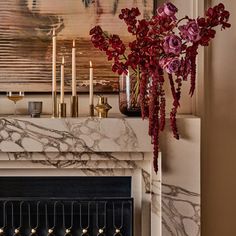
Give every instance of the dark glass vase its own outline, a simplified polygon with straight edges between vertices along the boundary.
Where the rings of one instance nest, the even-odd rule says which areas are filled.
[[[137,78],[135,74],[132,75],[123,73],[119,78],[119,108],[121,113],[127,116],[136,117],[140,117],[141,115],[141,109],[139,101],[139,87]]]

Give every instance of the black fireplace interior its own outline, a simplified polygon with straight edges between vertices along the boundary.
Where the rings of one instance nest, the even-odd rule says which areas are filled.
[[[13,236],[27,236],[32,235],[44,236],[49,235],[60,236],[64,235],[77,236],[83,235],[92,236],[115,236],[133,236],[133,200],[131,197],[131,177],[0,177],[0,235]]]

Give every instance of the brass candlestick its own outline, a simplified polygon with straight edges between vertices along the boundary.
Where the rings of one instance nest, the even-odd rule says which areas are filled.
[[[54,91],[52,93],[52,118],[56,118],[58,116],[57,111],[57,93],[58,92]]]
[[[59,118],[65,118],[66,116],[66,103],[59,103],[58,106],[58,114]]]
[[[107,118],[108,114],[108,112],[112,107],[108,104],[107,99],[107,97],[101,97],[103,96],[99,97],[98,102],[98,103],[95,108],[98,114],[98,117],[101,118]]]
[[[94,106],[95,105],[91,104],[89,106],[89,113],[92,118],[94,115]]]
[[[79,113],[78,115],[78,96],[71,96],[71,117],[78,117]]]

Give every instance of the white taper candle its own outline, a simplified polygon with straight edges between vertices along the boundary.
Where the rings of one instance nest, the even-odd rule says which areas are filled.
[[[93,105],[94,104],[93,97],[93,68],[91,60],[90,62],[89,75],[89,79],[90,83],[88,84],[90,84],[89,89],[89,105]]]
[[[77,94],[76,89],[76,51],[75,44],[75,40],[73,40],[72,55],[72,96],[76,96],[76,92]]]
[[[64,103],[64,62],[65,64],[64,56],[62,57],[61,72],[61,92],[60,96],[61,94],[60,101],[62,103]]]
[[[52,42],[53,46],[52,53],[52,91],[55,92],[56,92],[57,87],[56,80],[56,34],[55,29],[53,29],[53,33]]]

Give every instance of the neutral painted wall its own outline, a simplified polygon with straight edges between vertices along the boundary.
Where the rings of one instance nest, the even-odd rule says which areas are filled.
[[[228,0],[211,0],[212,5],[222,2],[231,13],[231,18],[232,28],[224,32],[219,31],[215,40],[211,48],[208,52],[209,55],[207,68],[208,72],[205,77],[205,111],[203,127],[202,179],[202,236],[232,236],[236,235],[236,77],[236,14],[236,1]]]

